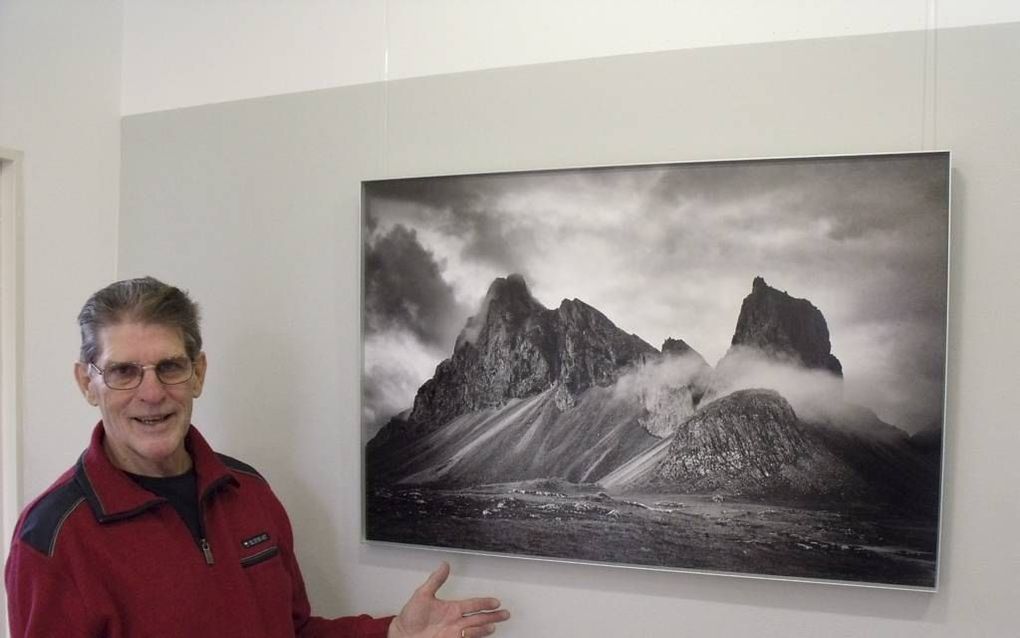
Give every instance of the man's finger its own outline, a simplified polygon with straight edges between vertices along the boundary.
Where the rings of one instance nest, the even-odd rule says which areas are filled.
[[[465,638],[481,638],[479,637],[490,635],[495,632],[495,627],[492,625],[479,626],[481,627],[466,628],[463,630],[461,635]]]
[[[506,610],[495,610],[476,613],[465,617],[462,631],[464,636],[468,637],[475,636],[482,636],[490,634],[494,632],[496,623],[500,623],[509,619],[510,613]]]
[[[484,612],[498,610],[502,603],[496,598],[485,597],[487,598],[475,598],[456,601],[457,607],[461,614],[465,616],[476,614],[480,612]]]
[[[448,578],[450,573],[450,565],[443,560],[440,565],[427,579],[418,589],[419,593],[430,596],[435,596],[438,591]]]
[[[509,619],[510,615],[508,611],[504,610],[481,612],[464,617],[463,631],[465,636],[480,636],[487,635],[495,631],[495,625]]]

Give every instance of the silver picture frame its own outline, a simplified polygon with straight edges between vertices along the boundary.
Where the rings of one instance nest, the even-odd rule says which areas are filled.
[[[367,180],[362,183],[362,360],[363,540],[372,543],[609,566],[931,591],[937,591],[945,430],[951,159],[949,151],[699,161]]]

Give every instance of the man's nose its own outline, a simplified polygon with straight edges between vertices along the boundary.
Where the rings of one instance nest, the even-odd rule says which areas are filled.
[[[141,382],[137,389],[137,396],[144,401],[149,402],[159,402],[166,394],[166,387],[158,378],[154,369],[148,368],[144,368]]]

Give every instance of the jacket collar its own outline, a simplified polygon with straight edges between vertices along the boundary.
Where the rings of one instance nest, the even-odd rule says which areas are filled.
[[[106,454],[103,443],[105,433],[101,420],[94,428],[89,446],[80,457],[76,466],[75,479],[80,486],[97,520],[104,523],[137,515],[165,501],[137,484],[123,471],[113,465]],[[237,485],[237,481],[194,426],[190,426],[185,438],[185,446],[191,457],[197,478],[198,493],[202,500],[215,490],[230,482]]]

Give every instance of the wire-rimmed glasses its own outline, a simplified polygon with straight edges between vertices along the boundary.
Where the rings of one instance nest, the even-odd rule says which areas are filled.
[[[113,390],[129,390],[141,386],[146,369],[152,369],[161,383],[165,385],[176,385],[186,382],[193,376],[194,368],[192,360],[185,356],[164,359],[154,364],[147,365],[131,362],[111,362],[103,370],[90,361],[89,366],[101,376],[105,385]]]

